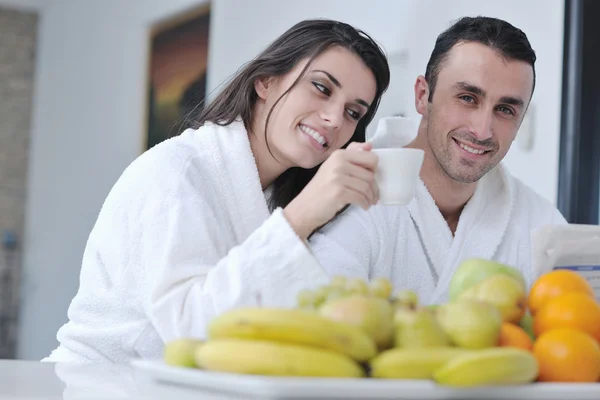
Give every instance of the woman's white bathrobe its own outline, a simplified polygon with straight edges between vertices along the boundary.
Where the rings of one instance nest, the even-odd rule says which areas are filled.
[[[279,209],[270,214],[260,182],[246,131],[241,121],[225,127],[208,124],[198,130],[189,130],[145,152],[126,169],[107,197],[89,237],[83,257],[79,289],[68,310],[69,321],[56,333],[60,345],[45,361],[108,362],[126,362],[131,359],[161,357],[164,343],[179,337],[204,337],[207,323],[214,316],[235,306],[256,305],[259,297],[262,305],[288,306],[293,304],[298,290],[326,282],[328,278],[304,242],[298,238]]]
[[[516,267],[521,271],[529,286],[541,271],[531,271],[531,253],[530,236],[532,231],[544,225],[566,223],[565,219],[554,206],[510,174],[503,166],[499,165],[483,177],[478,183],[474,194],[463,210],[454,237],[424,183],[420,179],[415,197],[407,206],[390,206],[376,205],[365,211],[358,207],[352,207],[310,239],[311,246],[322,265],[331,275],[340,274],[364,278],[383,277],[390,278],[396,289],[402,288],[415,290],[423,303],[439,303],[446,300],[450,280],[457,267],[463,260],[474,257],[496,260]],[[402,120],[385,119],[380,122],[378,129],[383,134],[388,134],[384,130],[402,129]],[[393,139],[385,139],[390,144]]]

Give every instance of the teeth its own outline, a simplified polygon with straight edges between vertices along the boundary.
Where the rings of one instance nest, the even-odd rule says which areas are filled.
[[[482,154],[486,151],[482,150],[477,150],[466,145],[462,143],[459,143],[459,146],[463,149],[470,153],[478,155],[480,155]]]
[[[325,138],[319,134],[319,133],[312,129],[304,125],[300,125],[300,129],[312,137],[320,144],[325,147],[326,142]]]

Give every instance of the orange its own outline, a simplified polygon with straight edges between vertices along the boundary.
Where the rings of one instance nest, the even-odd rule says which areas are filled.
[[[506,322],[502,324],[498,344],[498,346],[505,347],[515,347],[524,349],[528,350],[532,350],[533,345],[533,341],[524,329],[514,324]]]
[[[571,292],[549,300],[538,312],[534,318],[534,332],[536,336],[555,328],[569,328],[576,329],[589,334],[600,342],[600,304],[593,298],[584,293]]]
[[[534,343],[533,353],[539,363],[539,371],[538,380],[544,382],[597,382],[600,378],[600,345],[588,334],[572,329],[563,328],[551,330],[538,337]]]
[[[539,277],[534,283],[529,291],[528,302],[529,309],[532,315],[535,315],[548,300],[570,292],[578,292],[585,293],[593,297],[594,293],[592,288],[588,281],[576,272],[569,270],[562,270],[554,270]]]

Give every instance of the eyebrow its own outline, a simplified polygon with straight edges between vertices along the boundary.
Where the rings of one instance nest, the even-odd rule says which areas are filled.
[[[326,71],[322,70],[314,70],[314,72],[317,72],[325,74],[333,84],[337,87],[341,89],[342,87],[341,83],[332,75]],[[358,98],[354,100],[357,103],[364,106],[364,107],[368,108],[371,106],[365,100]]]
[[[470,92],[484,98],[486,97],[486,92],[481,88],[475,85],[473,85],[463,81],[458,82],[454,85],[458,90],[462,90]],[[524,107],[524,102],[521,98],[517,97],[509,96],[504,96],[500,98],[500,103],[517,106],[518,107]]]

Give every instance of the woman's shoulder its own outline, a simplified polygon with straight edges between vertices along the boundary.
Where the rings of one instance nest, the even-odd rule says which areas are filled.
[[[219,186],[224,162],[223,156],[231,152],[232,137],[240,137],[235,126],[217,126],[207,124],[199,128],[185,130],[181,134],[163,141],[141,154],[126,167],[118,178],[109,192],[106,202],[124,209],[137,208],[143,203],[153,202],[162,203],[167,202],[176,203],[192,196],[199,201],[203,198],[208,201],[215,196]]]

